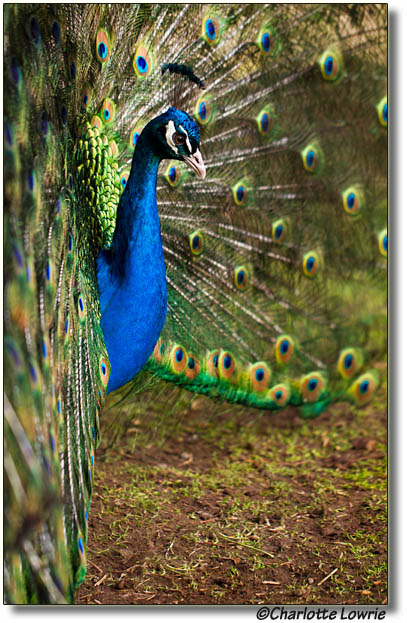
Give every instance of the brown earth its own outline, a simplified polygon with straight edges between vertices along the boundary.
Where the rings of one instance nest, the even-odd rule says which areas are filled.
[[[362,411],[345,404],[335,405],[315,420],[302,420],[293,408],[274,415],[229,407],[220,413],[213,413],[209,399],[197,398],[185,407],[181,398],[177,415],[159,436],[153,418],[146,422],[138,416],[126,421],[127,431],[112,436],[112,428],[101,432],[106,441],[97,452],[96,479],[89,524],[88,575],[77,593],[76,602],[82,604],[387,604],[386,426],[385,393],[384,387],[376,400]],[[109,421],[109,410],[103,420]],[[114,447],[106,447],[108,439]]]

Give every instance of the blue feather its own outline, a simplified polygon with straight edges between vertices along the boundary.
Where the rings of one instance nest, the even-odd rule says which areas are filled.
[[[169,122],[173,121],[176,130],[180,125],[187,131],[190,144],[197,149],[199,142],[199,130],[190,116],[171,107],[167,112],[149,122],[138,139],[133,156],[131,172],[118,206],[116,225],[112,246],[106,250],[102,250],[97,259],[97,275],[100,294],[101,325],[111,366],[107,392],[113,391],[131,380],[144,366],[152,353],[164,325],[167,309],[167,291],[164,258],[156,196],[158,166],[163,158],[173,158],[182,160],[183,150],[172,151],[165,137],[165,131]]]

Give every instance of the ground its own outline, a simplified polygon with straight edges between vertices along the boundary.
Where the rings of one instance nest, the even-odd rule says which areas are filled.
[[[88,574],[75,599],[78,604],[387,604],[387,484],[386,469],[387,445],[386,390],[383,384],[374,400],[362,410],[345,403],[333,406],[315,420],[302,420],[294,408],[274,414],[226,406],[216,407],[208,398],[192,397],[185,392],[170,413],[165,414],[164,397],[149,405],[147,418],[141,398],[132,408],[106,410],[102,417],[102,444],[96,455],[95,486],[89,523]]]

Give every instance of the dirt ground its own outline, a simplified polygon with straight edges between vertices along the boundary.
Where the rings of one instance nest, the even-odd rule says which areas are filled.
[[[140,401],[131,415],[122,413],[122,422],[109,421],[109,409],[103,414],[102,443],[96,455],[95,485],[89,522],[88,573],[76,596],[77,604],[387,604],[387,550],[386,469],[387,447],[386,390],[383,385],[374,401],[361,411],[348,404],[335,405],[315,420],[302,420],[294,408],[271,414],[230,407],[215,410],[209,398],[192,398],[185,393],[163,428],[164,401],[144,416]]]

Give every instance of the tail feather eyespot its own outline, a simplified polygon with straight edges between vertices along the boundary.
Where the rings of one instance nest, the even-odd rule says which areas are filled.
[[[85,576],[86,572],[87,559],[86,554],[86,540],[83,535],[77,524],[77,537],[76,544],[77,542],[76,554],[79,559],[79,564],[77,567],[75,574],[75,585],[78,586],[83,580]]]
[[[315,251],[310,251],[303,255],[303,260],[302,265],[303,269],[303,273],[306,277],[311,278],[315,277],[319,271],[321,266],[321,262],[320,255]]]
[[[28,360],[29,379],[32,390],[35,391],[39,389],[40,387],[42,376],[39,368],[34,358],[30,357],[29,362]]]
[[[321,395],[325,388],[326,384],[325,380],[319,372],[311,372],[302,378],[300,383],[301,389],[301,393],[305,402],[315,402]]]
[[[77,74],[77,66],[74,58],[71,58],[69,61],[68,66],[69,64],[69,75],[72,80],[76,80]]]
[[[195,106],[195,110],[194,115],[200,125],[205,126],[210,124],[214,120],[216,112],[215,106],[212,102],[212,97],[210,94],[206,93],[204,97],[200,97],[197,102]]]
[[[283,383],[279,384],[270,389],[269,396],[279,407],[284,407],[288,402],[290,398],[291,392],[289,386]]]
[[[179,185],[182,176],[182,172],[181,168],[177,162],[171,161],[168,166],[165,173],[165,178],[171,187],[175,187]]]
[[[190,250],[193,256],[197,256],[201,255],[204,250],[204,243],[205,241],[203,233],[198,230],[189,235],[189,242]]]
[[[272,227],[272,237],[274,242],[279,243],[284,242],[288,234],[288,227],[287,222],[283,219],[279,219],[273,222]]]
[[[202,36],[205,41],[211,46],[217,45],[219,43],[221,31],[221,26],[219,18],[213,14],[210,13],[203,17],[202,26]]]
[[[248,186],[243,179],[235,184],[232,188],[233,198],[236,205],[241,206],[245,205],[248,200],[248,195],[249,193]]]
[[[322,154],[321,150],[317,144],[309,144],[301,151],[301,155],[304,168],[308,173],[317,173],[321,170],[323,161]]]
[[[115,116],[115,112],[116,108],[114,103],[110,98],[106,98],[103,102],[101,112],[101,116],[103,120],[106,124],[112,122]]]
[[[30,193],[34,193],[36,189],[36,184],[37,180],[36,171],[32,169],[28,169],[27,182],[27,189]]]
[[[236,365],[235,360],[233,356],[230,352],[226,351],[222,351],[219,356],[219,360],[218,367],[220,377],[226,380],[230,380],[234,377],[236,370]]]
[[[256,43],[262,55],[266,57],[274,54],[279,48],[278,40],[275,29],[269,24],[263,24],[259,31],[257,36]]]
[[[201,368],[199,361],[193,353],[189,353],[187,356],[187,361],[184,372],[187,378],[191,380],[195,379],[199,373]]]
[[[107,357],[102,356],[100,359],[99,364],[99,377],[102,385],[105,390],[107,387],[110,374],[110,365],[108,360]]]
[[[135,148],[141,134],[143,128],[141,124],[139,123],[134,126],[130,132],[129,139],[129,146],[132,150],[133,149]]]
[[[387,128],[388,124],[388,113],[387,96],[386,96],[378,103],[376,107],[378,116],[379,122],[382,126]]]
[[[81,294],[79,294],[77,303],[78,315],[81,322],[84,322],[86,315],[86,302],[84,296]]]
[[[338,371],[343,378],[348,379],[352,377],[360,368],[363,364],[363,362],[360,352],[353,348],[346,348],[341,351],[338,361],[337,366]]]
[[[170,368],[175,374],[179,374],[183,372],[187,363],[187,356],[184,347],[176,343],[172,348],[170,352],[169,359]]]
[[[264,362],[258,362],[253,364],[250,368],[250,379],[251,385],[254,391],[259,392],[265,391],[269,384],[271,377],[271,371],[268,365]]]
[[[41,35],[40,26],[38,21],[36,17],[34,15],[29,18],[27,25],[28,36],[29,36],[31,40],[35,45],[35,46],[39,46],[41,42]]]
[[[92,100],[90,88],[87,86],[85,86],[82,91],[81,100],[81,104],[83,108],[87,109],[90,105]]]
[[[319,64],[322,76],[324,80],[331,81],[338,81],[343,77],[344,73],[344,65],[342,56],[339,51],[335,50],[326,50],[319,60]]]
[[[387,229],[383,229],[378,235],[379,250],[381,255],[387,258],[388,250],[388,242]]]
[[[244,266],[237,266],[234,271],[234,283],[235,287],[239,290],[244,290],[248,286],[249,282],[249,273],[248,269]]]
[[[286,364],[290,361],[294,351],[294,342],[291,336],[287,335],[282,335],[277,339],[275,349],[276,359],[279,364]]]
[[[49,120],[46,111],[41,112],[40,122],[39,126],[40,124],[41,131],[44,137],[46,137],[48,133],[49,129]]]
[[[61,41],[63,32],[63,28],[62,28],[60,23],[56,17],[52,16],[49,22],[50,33],[55,44],[59,44]]]
[[[99,62],[103,64],[108,60],[110,53],[110,45],[109,38],[107,33],[104,29],[100,29],[96,36],[96,57]]]
[[[215,350],[208,353],[206,360],[206,370],[209,375],[218,379],[219,375],[218,367],[219,369],[219,360],[220,350]]]
[[[257,119],[257,123],[258,129],[261,135],[265,136],[271,131],[272,127],[272,120],[273,122],[271,115],[268,111],[262,111],[259,115]]]
[[[153,69],[153,60],[152,51],[147,49],[147,45],[142,44],[138,46],[138,47],[134,55],[133,60],[133,67],[136,74],[139,79],[144,79],[150,75]]]
[[[373,395],[378,385],[378,377],[376,371],[368,371],[357,378],[350,388],[349,392],[353,397],[358,405],[364,405],[368,403]]]
[[[120,184],[123,189],[126,187],[130,173],[130,169],[126,168],[121,171],[119,176],[120,180]]]
[[[5,353],[15,369],[21,369],[22,367],[23,359],[22,354],[18,345],[11,337],[7,336],[4,339]]]
[[[342,196],[343,207],[346,213],[355,216],[359,214],[362,210],[364,206],[364,195],[363,190],[355,186],[352,186],[343,191]]]

